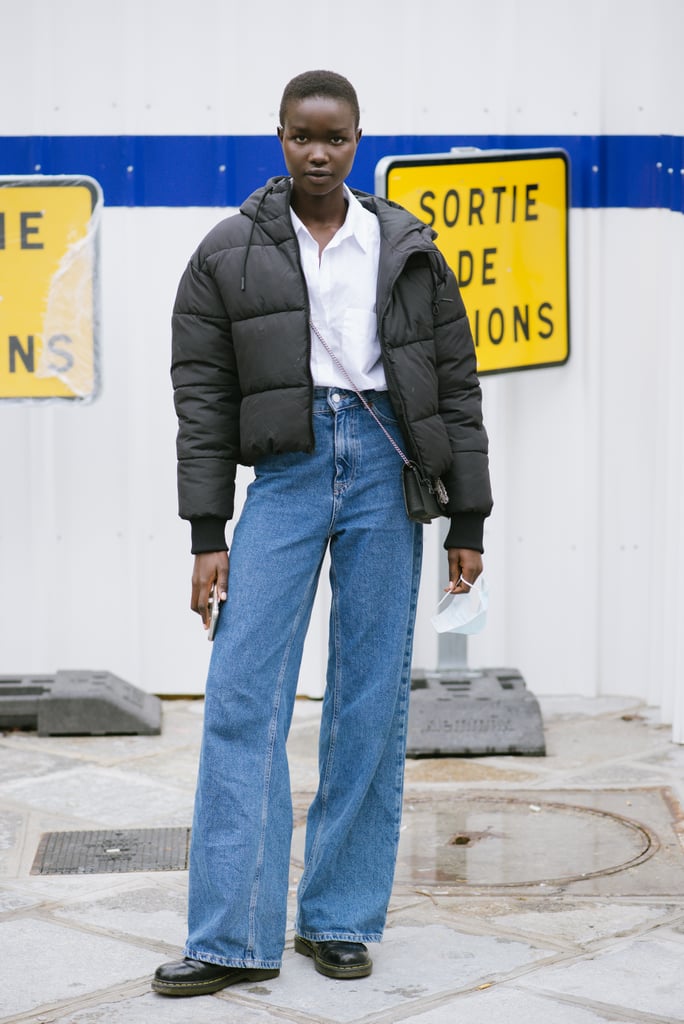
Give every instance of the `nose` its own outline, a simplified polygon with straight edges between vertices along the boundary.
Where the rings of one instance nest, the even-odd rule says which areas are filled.
[[[319,165],[327,163],[329,158],[326,145],[320,143],[313,143],[309,155],[309,159],[312,164]]]

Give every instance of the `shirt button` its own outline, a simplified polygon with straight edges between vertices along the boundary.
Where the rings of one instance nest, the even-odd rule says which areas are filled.
[[[341,398],[342,397],[338,394],[336,393],[332,395],[332,398],[333,402],[338,403],[340,402]]]

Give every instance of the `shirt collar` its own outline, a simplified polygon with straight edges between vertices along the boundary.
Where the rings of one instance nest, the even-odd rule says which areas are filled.
[[[367,252],[371,243],[370,226],[367,218],[374,215],[366,210],[350,190],[345,183],[342,188],[348,205],[345,221],[333,238],[336,245],[348,238],[353,238],[364,252]],[[310,238],[311,234],[291,206],[290,213],[294,229],[298,237],[304,235]]]

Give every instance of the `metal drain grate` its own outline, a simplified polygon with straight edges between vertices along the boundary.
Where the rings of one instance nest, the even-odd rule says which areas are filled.
[[[190,833],[189,827],[131,830],[47,832],[42,837],[31,870],[31,874],[87,874],[187,870]]]

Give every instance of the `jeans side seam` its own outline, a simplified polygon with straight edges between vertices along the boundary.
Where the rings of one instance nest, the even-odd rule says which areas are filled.
[[[403,806],[403,798],[405,767],[405,751],[408,726],[408,714],[407,710],[410,699],[410,685],[413,639],[413,630],[408,630],[407,635],[404,656],[404,664],[403,668],[404,678],[400,700],[400,717],[401,727],[399,736],[400,740],[401,756],[397,762],[396,786],[397,798],[395,841],[395,850],[399,844]],[[422,559],[422,527],[416,523],[413,549],[412,572],[412,585],[410,603],[409,621],[414,622],[417,607]]]
[[[270,721],[262,801],[261,827],[255,872],[249,906],[249,917],[248,950],[254,950],[256,942],[256,916],[263,865],[265,853],[273,756],[277,733],[277,725],[282,699],[282,690],[288,661],[291,655],[292,647],[302,615],[310,596],[313,584],[317,578],[317,571],[309,581],[294,619],[283,655],[274,695],[273,711]]]
[[[338,607],[334,582],[334,570],[331,565],[331,608],[330,617],[334,640],[335,662],[332,691],[333,711],[331,721],[330,737],[328,751],[320,785],[321,803],[321,812],[316,834],[312,842],[310,851],[300,883],[300,891],[304,891],[311,869],[314,864],[327,817],[329,790],[335,751],[339,719],[339,668],[340,664]]]

